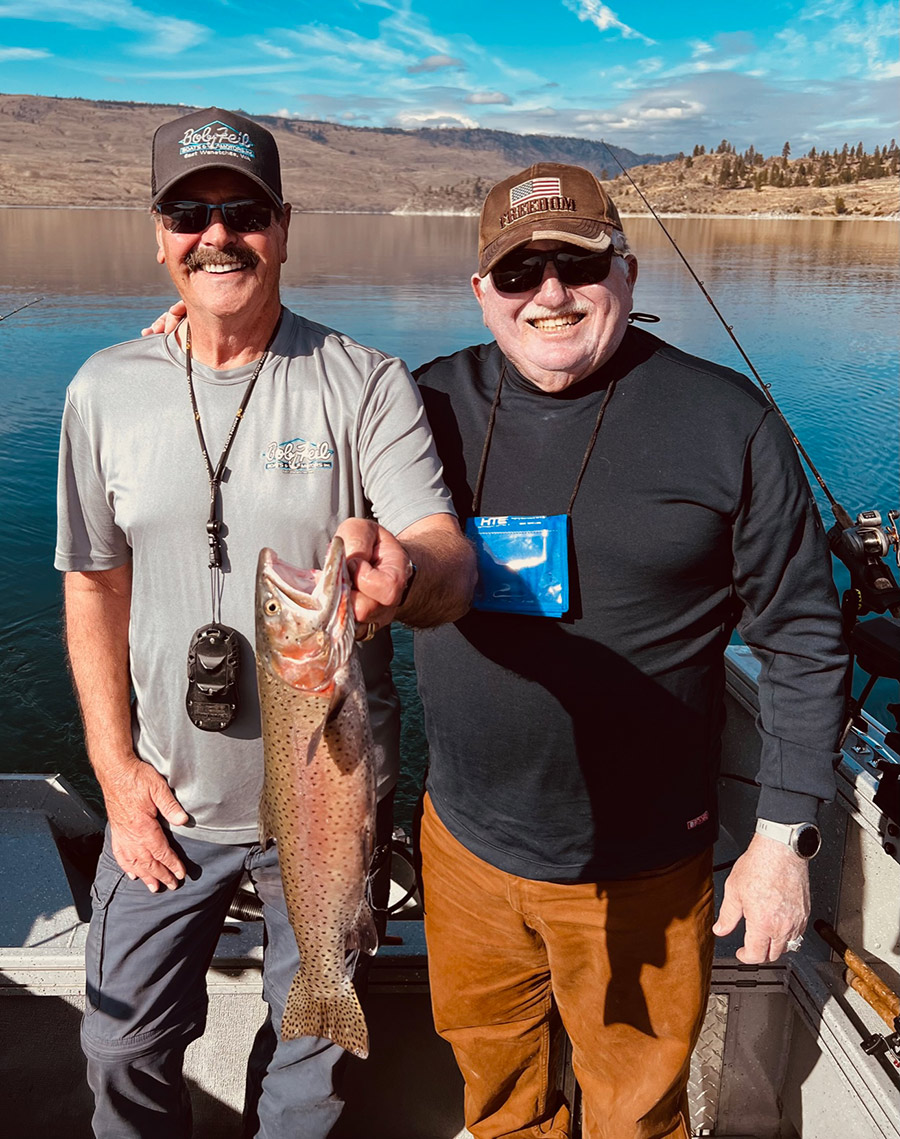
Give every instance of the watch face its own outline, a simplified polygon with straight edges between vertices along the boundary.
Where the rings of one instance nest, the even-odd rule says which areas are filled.
[[[798,830],[795,836],[795,849],[797,854],[804,858],[812,858],[819,850],[821,843],[820,833],[815,825],[810,824]]]

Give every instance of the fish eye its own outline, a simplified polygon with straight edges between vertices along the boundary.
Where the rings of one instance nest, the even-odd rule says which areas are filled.
[[[270,598],[265,602],[263,607],[265,612],[270,615],[274,615],[278,613],[280,609],[279,603],[274,598]]]

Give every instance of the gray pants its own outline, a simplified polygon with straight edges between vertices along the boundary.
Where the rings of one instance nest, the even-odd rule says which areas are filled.
[[[300,959],[287,915],[275,847],[264,853],[258,845],[226,845],[181,838],[173,840],[188,871],[177,890],[150,893],[142,882],[129,880],[111,855],[108,833],[93,889],[93,913],[86,948],[87,1001],[81,1034],[90,1085],[95,1096],[94,1131],[98,1139],[189,1139],[191,1132],[190,1104],[182,1072],[185,1048],[204,1031],[207,1007],[206,976],[233,894],[246,869],[263,902],[266,933],[262,992],[270,1008],[269,1017],[259,1032],[250,1058],[243,1135],[267,1139],[325,1139],[344,1106],[334,1091],[333,1069],[344,1052],[330,1041],[310,1038],[282,1042],[278,1028],[290,985]]]

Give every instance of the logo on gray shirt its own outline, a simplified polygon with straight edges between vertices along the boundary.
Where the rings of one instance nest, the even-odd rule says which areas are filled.
[[[330,469],[334,466],[332,459],[334,452],[327,442],[315,443],[298,437],[283,443],[272,442],[262,454],[265,461],[265,470],[281,470],[291,472],[302,471],[306,472],[319,469]]]

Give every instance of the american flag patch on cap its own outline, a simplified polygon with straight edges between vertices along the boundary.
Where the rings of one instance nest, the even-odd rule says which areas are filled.
[[[561,195],[561,183],[559,178],[551,177],[537,177],[516,185],[510,191],[510,205],[516,205],[540,197]]]

